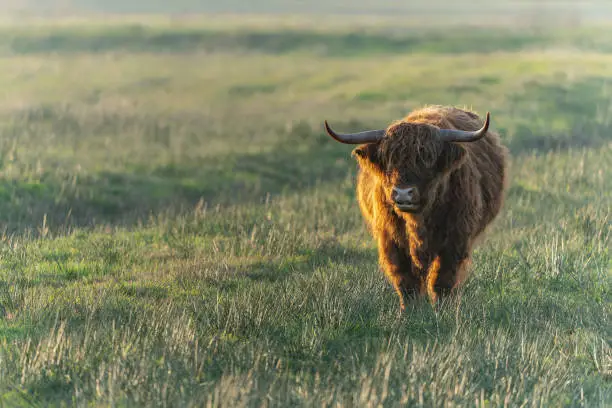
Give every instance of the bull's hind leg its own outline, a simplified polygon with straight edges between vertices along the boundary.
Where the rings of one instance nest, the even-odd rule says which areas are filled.
[[[420,280],[413,275],[411,260],[407,257],[406,252],[384,234],[378,240],[379,263],[385,274],[393,285],[395,290],[398,295],[400,303],[400,310],[405,310],[406,300],[419,294],[421,286]]]
[[[444,252],[437,256],[430,265],[427,275],[427,291],[429,296],[434,303],[441,297],[448,295],[465,277],[469,259],[469,255],[460,255],[457,253]]]

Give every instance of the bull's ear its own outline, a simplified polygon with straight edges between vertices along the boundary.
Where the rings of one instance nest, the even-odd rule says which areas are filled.
[[[374,172],[379,174],[383,172],[383,167],[378,144],[376,143],[367,144],[361,145],[353,150],[352,154],[357,160],[360,166],[363,170],[367,169]]]
[[[372,164],[376,166],[380,166],[380,160],[378,148],[378,145],[374,143],[370,144],[365,144],[359,146],[353,150],[352,155],[361,163],[367,163]]]
[[[447,172],[452,170],[460,166],[465,159],[467,153],[464,148],[460,145],[455,143],[445,143],[445,147],[442,154],[439,157],[437,163],[437,168],[438,172]]]

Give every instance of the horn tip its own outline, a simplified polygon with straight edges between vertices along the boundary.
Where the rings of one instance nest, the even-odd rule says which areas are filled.
[[[333,135],[334,133],[331,128],[327,120],[324,120],[324,126],[325,130],[329,135]]]
[[[342,143],[346,143],[346,141],[332,129],[329,124],[327,120],[324,120],[324,127],[327,134],[335,140]]]
[[[488,130],[490,123],[490,113],[491,112],[487,111],[484,124],[482,129],[483,133],[486,133]]]

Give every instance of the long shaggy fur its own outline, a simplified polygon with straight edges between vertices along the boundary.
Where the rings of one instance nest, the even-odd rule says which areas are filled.
[[[377,143],[359,146],[353,151],[360,165],[357,188],[360,209],[378,245],[380,265],[399,295],[401,309],[405,307],[405,297],[409,295],[428,294],[434,301],[454,288],[466,277],[466,270],[474,242],[497,215],[502,207],[507,176],[507,150],[502,145],[498,134],[489,130],[483,139],[468,143],[441,142],[436,137],[436,127],[472,131],[479,129],[484,122],[474,113],[453,107],[433,106],[414,111],[403,119],[390,125],[384,139]],[[424,196],[424,206],[418,213],[397,212],[390,200],[390,189],[408,179],[417,181]]]

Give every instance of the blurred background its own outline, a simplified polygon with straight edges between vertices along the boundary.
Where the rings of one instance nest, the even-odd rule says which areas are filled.
[[[608,85],[612,38],[609,24],[612,8],[607,2],[514,1],[424,2],[362,1],[355,4],[341,1],[178,1],[4,0],[1,7],[3,17],[0,27],[2,143],[6,172],[14,181],[4,187],[11,204],[0,215],[10,230],[24,230],[43,220],[52,226],[113,221],[131,223],[159,210],[182,211],[202,200],[211,204],[228,204],[310,187],[323,179],[344,178],[347,172],[346,149],[332,144],[320,132],[324,118],[344,130],[381,127],[423,104],[455,104],[493,112],[494,123],[514,153],[580,145],[598,145],[607,139],[610,109]],[[38,179],[42,187],[21,186]]]
[[[58,15],[74,13],[167,13],[179,14],[198,13],[278,13],[361,15],[413,15],[442,17],[459,19],[465,16],[494,17],[510,20],[530,15],[544,19],[554,16],[563,16],[578,20],[604,20],[609,17],[612,5],[602,0],[563,1],[553,0],[501,0],[493,2],[482,0],[472,0],[459,3],[447,0],[417,1],[363,0],[356,3],[340,0],[325,1],[319,0],[308,1],[296,0],[263,0],[255,3],[241,0],[178,0],[171,2],[160,0],[147,1],[143,0],[128,1],[110,0],[4,0],[1,10],[26,14]]]
[[[395,406],[609,406],[611,392],[609,334],[611,271],[612,145],[612,1],[177,0],[0,0],[0,401],[9,405],[184,406]],[[340,132],[384,127],[418,107],[433,104],[453,105],[491,114],[492,125],[511,152],[510,182],[505,207],[474,255],[472,275],[459,299],[437,309],[416,301],[403,316],[397,316],[397,298],[378,269],[376,248],[363,223],[354,195],[355,164],[350,147],[332,141],[321,129],[325,118]]]

